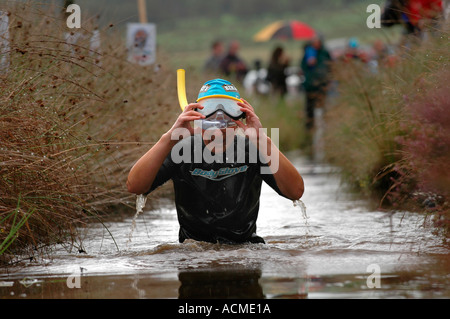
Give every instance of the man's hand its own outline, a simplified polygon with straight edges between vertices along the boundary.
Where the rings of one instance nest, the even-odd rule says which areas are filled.
[[[239,102],[237,104],[241,107],[240,110],[246,114],[246,124],[242,123],[243,122],[239,120],[235,120],[235,123],[248,134],[250,138],[254,138],[258,139],[259,137],[260,130],[262,127],[262,125],[259,118],[256,114],[254,109],[250,104],[249,102],[244,99],[242,99],[243,103]],[[249,129],[255,129],[253,130],[247,130]],[[254,137],[253,134],[257,134]]]
[[[279,163],[275,166],[278,168],[273,171],[273,175],[278,186],[282,194],[286,197],[295,200],[302,197],[304,190],[304,185],[302,177],[297,170],[292,164],[279,150],[276,145],[272,143],[271,139],[267,137],[264,131],[259,129],[263,127],[253,108],[246,100],[242,99],[244,103],[237,103],[241,107],[241,111],[246,114],[246,124],[244,124],[240,121],[235,121],[238,126],[243,129],[245,133],[249,138],[258,148],[262,153],[272,157],[272,152],[278,152],[278,156],[273,157],[279,159]],[[272,169],[273,162],[269,161],[268,166]]]
[[[179,128],[187,128],[192,136],[194,134],[194,130],[191,124],[192,121],[204,119],[206,117],[193,109],[199,108],[197,109],[204,109],[202,108],[204,107],[197,103],[192,103],[185,107],[184,111],[180,114],[172,127],[168,132],[169,135],[171,135],[173,131]]]
[[[198,108],[204,108],[196,102],[188,105],[178,117],[170,130],[164,134],[162,136],[158,142],[145,154],[137,161],[130,171],[127,181],[127,187],[129,192],[137,194],[143,194],[149,190],[162,164],[174,145],[179,141],[174,139],[173,138],[172,133],[177,134],[176,130],[179,129],[188,130],[192,134],[195,132],[191,125],[192,121],[205,118],[206,117],[193,109]]]

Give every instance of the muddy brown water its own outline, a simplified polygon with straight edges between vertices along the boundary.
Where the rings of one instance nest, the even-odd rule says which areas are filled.
[[[178,227],[174,205],[169,199],[159,199],[159,209],[151,211],[145,210],[137,217],[132,231],[133,217],[110,220],[106,224],[113,237],[113,241],[103,225],[95,224],[84,230],[83,248],[87,253],[80,253],[75,249],[58,248],[39,260],[0,270],[0,297],[17,299],[38,298],[160,298],[359,298],[449,298],[450,261],[448,249],[443,244],[443,238],[433,233],[433,228],[425,222],[422,215],[402,211],[390,212],[368,209],[367,202],[346,192],[341,186],[339,178],[332,167],[312,163],[297,154],[291,154],[292,161],[303,175],[305,182],[305,193],[302,201],[306,205],[307,221],[299,208],[287,199],[282,198],[266,185],[263,186],[257,233],[266,240],[266,244],[238,245],[224,245],[190,241],[178,243]]]

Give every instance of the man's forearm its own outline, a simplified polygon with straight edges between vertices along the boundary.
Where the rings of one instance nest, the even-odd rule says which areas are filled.
[[[293,165],[266,134],[261,134],[258,141],[259,151],[268,156],[269,161],[267,164],[272,172],[278,187],[283,195],[293,200],[297,200],[302,197],[304,190],[304,184],[303,179],[296,168]],[[274,158],[278,162],[274,163]],[[273,153],[277,151],[277,155]]]
[[[172,148],[178,141],[171,139],[171,133],[168,132],[161,136],[158,142],[145,154],[137,161],[130,171],[127,181],[127,187],[129,192],[137,194],[143,194],[149,190],[157,174],[159,169]]]

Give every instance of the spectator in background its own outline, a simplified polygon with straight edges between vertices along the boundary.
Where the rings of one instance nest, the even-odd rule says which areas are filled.
[[[344,54],[344,60],[347,61],[356,60],[360,59],[359,50],[359,43],[358,39],[354,38],[351,38],[348,42],[345,53]]]
[[[443,5],[442,0],[410,0],[405,2],[405,9],[403,13],[402,12],[402,17],[406,23],[408,32],[419,36],[422,35],[423,28],[427,20],[431,22],[436,21],[443,12]]]
[[[386,60],[389,54],[389,51],[387,46],[382,40],[378,39],[374,41],[372,46],[374,51],[375,58],[380,61]]]
[[[220,65],[224,56],[223,57],[224,50],[224,46],[222,42],[223,41],[217,40],[212,43],[211,48],[211,55],[206,61],[203,67],[203,71],[206,73],[217,74],[220,70]]]
[[[398,57],[392,47],[389,46],[381,40],[378,39],[373,42],[371,55],[368,61],[369,70],[373,73],[378,73],[379,69],[387,67],[388,68],[395,66],[398,61]]]
[[[323,107],[325,102],[328,87],[330,82],[331,65],[331,56],[324,46],[323,39],[319,36],[315,36],[310,43],[305,46],[304,51],[304,55],[301,61],[301,66],[305,79],[303,85],[306,95],[306,128],[310,131],[314,126],[314,112],[315,108]]]
[[[223,74],[228,77],[234,77],[237,81],[242,83],[243,80],[248,71],[247,67],[243,60],[239,57],[238,52],[240,48],[240,43],[234,39],[229,45],[228,51],[221,63],[220,68]]]
[[[347,45],[346,50],[343,57],[344,62],[356,61],[360,61],[365,63],[368,62],[368,58],[367,53],[363,50],[361,50],[360,45],[358,39],[353,37],[349,41]]]
[[[404,26],[406,35],[414,35],[420,38],[423,34],[423,28],[426,20],[436,23],[443,11],[443,0],[387,0],[381,17],[383,27],[390,27],[397,24],[401,24]]]
[[[373,42],[372,49],[372,53],[370,58],[368,62],[369,69],[372,73],[377,74],[380,68],[380,67],[384,66],[386,63],[388,56],[388,50],[385,44],[382,40],[377,39]]]
[[[272,53],[269,65],[268,67],[266,80],[271,83],[272,88],[273,92],[279,94],[283,98],[287,91],[287,87],[286,80],[287,76],[286,73],[286,69],[289,65],[289,59],[286,55],[282,47],[277,46]]]

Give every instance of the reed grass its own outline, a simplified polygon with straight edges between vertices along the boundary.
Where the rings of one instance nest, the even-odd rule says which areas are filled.
[[[125,183],[127,174],[135,160],[157,141],[161,133],[168,129],[179,111],[177,106],[175,73],[166,68],[164,53],[159,51],[158,66],[143,67],[127,62],[126,49],[121,35],[116,33],[112,25],[100,31],[102,47],[98,50],[90,50],[90,36],[97,25],[85,22],[80,30],[66,29],[64,17],[53,13],[59,11],[44,9],[32,3],[21,4],[6,2],[9,17],[10,49],[6,54],[10,62],[9,70],[0,77],[0,255],[24,253],[35,254],[37,247],[47,247],[56,243],[69,242],[75,247],[82,247],[77,229],[84,226],[91,220],[99,220],[103,212],[120,207],[127,209],[134,206],[134,198],[126,190]],[[66,32],[79,33],[84,37],[73,45],[66,44],[65,37]],[[95,19],[82,19],[89,22]]]
[[[448,28],[444,28],[424,42],[407,48],[400,47],[394,64],[387,64],[381,67],[376,74],[369,72],[366,65],[358,61],[336,65],[335,76],[339,83],[339,98],[335,107],[327,113],[326,152],[327,159],[341,168],[344,180],[356,189],[376,198],[381,207],[391,206],[399,208],[424,209],[424,205],[412,205],[417,199],[416,195],[425,192],[441,199],[439,203],[433,203],[434,207],[439,206],[448,227],[449,215],[448,205],[441,205],[448,200],[449,179],[437,179],[423,173],[431,164],[435,169],[434,176],[448,176],[446,163],[450,162],[449,140],[442,137],[443,132],[448,132],[450,123],[443,114],[448,113],[448,94],[442,94],[448,87],[448,67],[450,60],[448,41]],[[420,152],[416,146],[423,145]],[[427,134],[417,134],[426,130]],[[434,108],[434,116],[430,112]],[[439,112],[445,112],[439,116]]]

